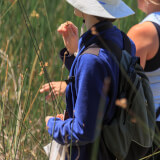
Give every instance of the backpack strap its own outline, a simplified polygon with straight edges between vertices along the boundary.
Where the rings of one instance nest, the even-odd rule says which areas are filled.
[[[92,54],[98,56],[99,54],[99,52],[100,48],[88,48],[88,49],[84,51],[81,55],[89,53],[90,54]]]
[[[91,45],[82,52],[81,55],[88,53],[91,54],[98,56],[99,55],[100,47],[96,44],[95,43]]]
[[[116,56],[115,61],[119,60],[118,61],[119,64],[121,59],[122,53],[122,51],[118,45],[117,45],[111,41],[109,40],[105,40],[105,46],[101,47],[104,48],[106,48],[112,55],[112,53]],[[99,54],[100,49],[99,45],[98,45],[94,43],[94,44],[91,45],[86,48],[81,54],[82,55],[87,53],[92,54],[98,56]],[[120,32],[122,33],[123,40],[124,50],[125,50],[129,51],[127,52],[131,54],[131,43],[129,39],[125,33],[124,32]],[[74,84],[75,78],[74,76],[73,76],[68,79],[64,81],[68,84],[71,82],[73,82]]]
[[[131,55],[131,44],[130,40],[127,35],[123,32],[121,31],[123,39],[123,47],[124,45],[123,49],[122,49],[116,44],[108,40],[104,40],[105,44],[104,48],[105,46],[106,50],[107,48],[109,52],[114,54],[116,57],[118,61],[119,62],[120,62],[122,55],[122,50],[125,50]]]
[[[88,48],[87,47],[85,51],[80,54],[82,55],[87,53],[92,54],[98,56],[99,54],[99,52],[100,48],[95,44],[90,45]],[[69,83],[74,83],[75,81],[75,76],[73,76],[69,77],[69,78],[64,80],[68,86]]]
[[[104,45],[100,42],[97,44],[94,43],[94,44],[88,46],[81,54],[82,55],[88,53],[96,55],[100,54],[99,53],[100,47],[101,48],[103,48],[107,49],[110,53],[114,53],[114,54],[116,57],[118,61],[119,62],[120,62],[122,54],[122,50],[125,50],[131,55],[131,43],[129,38],[125,33],[121,31],[122,36],[123,40],[123,47],[124,45],[123,49],[122,49],[117,45],[111,41],[109,40],[105,40],[102,38],[105,43]],[[97,49],[95,48],[99,48],[99,49]],[[111,27],[110,25],[109,28]],[[97,54],[96,52],[97,50]]]
[[[124,47],[123,49],[127,51],[127,52],[131,54],[131,43],[129,38],[122,30],[121,32],[123,37],[123,41]]]
[[[112,55],[112,53],[114,54],[116,58],[115,61],[119,60],[118,61],[118,63],[120,63],[122,55],[122,50],[126,50],[131,56],[131,43],[129,38],[125,33],[121,31],[123,42],[123,49],[122,49],[116,44],[109,40],[104,40],[101,36],[101,40],[102,39],[104,43],[100,46],[103,46],[101,47],[107,49]],[[114,58],[113,55],[112,57]]]

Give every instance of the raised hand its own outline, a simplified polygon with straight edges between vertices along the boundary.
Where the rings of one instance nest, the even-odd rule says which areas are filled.
[[[60,26],[57,31],[62,35],[64,43],[66,47],[70,54],[71,55],[73,55],[76,51],[77,53],[78,47],[78,38],[79,40],[78,33],[78,29],[72,22],[68,21],[64,23],[60,25]]]

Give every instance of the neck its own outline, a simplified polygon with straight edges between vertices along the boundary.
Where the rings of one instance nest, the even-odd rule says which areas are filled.
[[[156,0],[152,1],[154,0],[150,0],[148,4],[148,5],[147,9],[148,7],[147,11],[147,15],[150,14],[154,12],[156,12],[160,11],[160,3]]]
[[[153,9],[154,8],[152,8],[148,10],[147,15],[152,14],[150,13],[158,12],[159,11],[160,13],[160,8],[159,10],[160,6],[157,7]]]
[[[84,15],[85,23],[87,30],[88,30],[94,25],[100,21],[95,17],[90,15],[85,15],[87,14]]]

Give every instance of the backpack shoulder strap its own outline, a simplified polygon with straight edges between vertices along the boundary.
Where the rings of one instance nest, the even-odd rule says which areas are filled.
[[[124,50],[125,50],[129,53],[131,54],[131,43],[129,38],[125,33],[121,31],[123,38]]]
[[[106,48],[109,52],[114,54],[116,57],[118,61],[119,62],[120,62],[122,54],[122,49],[121,51],[120,47],[111,41],[109,40],[105,40],[105,44],[107,44],[101,48]],[[130,40],[127,35],[123,32],[121,31],[123,39],[123,50],[126,50],[130,55],[131,53],[131,44]],[[100,47],[96,44],[93,44],[87,47],[87,48],[81,55],[88,53],[93,54],[98,56],[99,54]]]
[[[84,50],[81,54],[82,55],[87,53],[97,55],[98,57],[100,49],[101,48],[105,48],[107,50],[111,53],[113,53],[116,57],[118,61],[119,62],[120,62],[122,53],[122,50],[114,43],[108,40],[105,40],[105,46],[101,47],[100,47],[96,44],[91,44],[93,45],[88,46],[88,48]]]
[[[131,55],[131,43],[129,38],[125,33],[121,31],[121,32],[123,39],[123,49],[122,49],[116,44],[111,41],[107,40],[105,40],[105,46],[104,46],[109,52],[114,54],[116,57],[119,63],[120,63],[120,62],[122,55],[122,51],[125,50]]]
[[[95,43],[91,45],[82,52],[81,55],[88,53],[91,54],[98,56],[99,55],[100,47],[96,44]]]
[[[98,56],[99,54],[99,52],[100,48],[89,48],[85,50],[81,55],[88,53],[91,54]]]
[[[104,46],[109,52],[114,54],[116,57],[119,63],[120,63],[121,58],[122,54],[122,50],[114,43],[108,40],[104,41],[106,42],[106,46]],[[96,44],[95,43],[91,45],[86,48],[81,54],[82,55],[87,53],[92,54],[97,56],[99,55],[100,47]],[[125,33],[121,32],[123,37],[124,49],[125,50],[129,51],[127,52],[130,53],[131,53],[131,44],[129,39],[126,35]],[[68,85],[70,82],[74,82],[75,78],[76,77],[70,77],[69,79],[65,80]]]

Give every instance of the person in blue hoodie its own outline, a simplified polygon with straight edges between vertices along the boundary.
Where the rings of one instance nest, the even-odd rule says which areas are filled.
[[[113,91],[112,103],[110,103],[110,97],[106,95],[105,100],[104,113],[100,116],[103,120],[105,116],[105,123],[109,124],[114,117],[116,110],[115,101],[117,98],[119,79],[119,68],[108,50],[101,48],[94,55],[88,48],[95,50],[92,46],[97,45],[101,46],[99,39],[93,32],[93,28],[97,30],[100,37],[107,41],[115,43],[119,48],[124,49],[123,36],[120,30],[116,27],[112,25],[112,21],[134,14],[134,12],[121,0],[75,0],[68,0],[66,1],[75,8],[75,15],[84,19],[87,30],[79,39],[77,37],[78,33],[71,22],[67,22],[60,27],[59,31],[62,35],[66,48],[60,52],[61,58],[65,57],[65,63],[70,73],[69,75],[70,79],[67,81],[66,96],[66,110],[68,113],[68,118],[64,120],[60,119],[62,118],[47,116],[46,119],[46,124],[48,129],[48,133],[52,136],[54,140],[60,144],[70,144],[72,148],[69,152],[72,160],[78,159],[83,160],[87,160],[91,159],[92,150],[92,146],[100,134],[100,131],[97,135],[96,125],[99,118],[98,114],[101,98],[105,96],[102,91],[103,89],[105,79],[109,77],[110,81],[109,90]],[[99,148],[97,159],[108,160],[116,159],[106,147],[105,157]],[[135,55],[135,44],[130,40],[131,46],[131,56]],[[70,42],[70,39],[75,39],[75,41]],[[45,89],[43,87],[41,91],[42,93]]]

